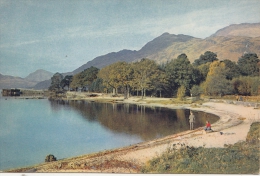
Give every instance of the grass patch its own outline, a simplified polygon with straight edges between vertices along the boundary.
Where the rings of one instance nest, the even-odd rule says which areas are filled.
[[[258,122],[252,124],[249,133],[248,133],[246,142],[240,142],[233,145],[228,145],[227,148],[205,148],[201,147],[195,148],[196,147],[183,146],[177,150],[174,146],[166,151],[166,152],[159,157],[153,159],[148,162],[146,166],[142,168],[142,173],[164,173],[187,174],[257,174],[259,171],[259,143],[260,123]]]
[[[156,103],[165,105],[172,104],[174,103],[170,100],[148,100],[144,102],[148,103],[146,104]]]

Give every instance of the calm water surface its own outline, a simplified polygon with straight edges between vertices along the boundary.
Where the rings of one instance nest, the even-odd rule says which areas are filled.
[[[50,101],[46,99],[40,100],[26,99],[0,98],[0,170],[28,166],[44,162],[45,155],[52,154],[59,159],[121,147],[157,138],[187,130],[189,130],[189,125],[188,118],[190,110],[175,110],[163,108],[150,108],[141,106],[126,104],[98,103],[83,101]],[[212,123],[218,120],[216,116],[200,112],[195,112],[196,122],[194,128],[204,126],[206,120],[210,120]]]

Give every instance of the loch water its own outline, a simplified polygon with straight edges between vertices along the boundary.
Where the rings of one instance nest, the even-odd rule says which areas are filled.
[[[190,110],[186,109],[169,109],[161,107],[150,107],[141,105],[113,103],[101,103],[86,101],[50,101],[47,99],[20,99],[0,97],[0,170],[23,167],[38,164],[44,162],[45,156],[52,153],[57,159],[61,159],[121,147],[127,146],[146,141],[189,130],[189,116]],[[195,129],[204,125],[206,120],[210,120],[213,123],[218,120],[218,116],[201,112],[194,112],[196,118]]]

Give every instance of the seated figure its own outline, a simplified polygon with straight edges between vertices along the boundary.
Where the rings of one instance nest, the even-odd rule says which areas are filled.
[[[204,128],[205,131],[210,131],[211,129],[211,125],[209,121],[206,121],[206,126]]]

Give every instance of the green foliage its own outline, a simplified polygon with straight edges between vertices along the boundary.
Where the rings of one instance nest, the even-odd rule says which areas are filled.
[[[177,93],[177,97],[179,100],[183,100],[186,94],[186,89],[184,85],[183,85],[179,87]]]
[[[206,82],[203,84],[204,92],[205,93],[208,95],[219,95],[221,96],[231,94],[233,93],[233,90],[231,82],[222,76],[220,75],[215,75],[213,76],[208,76]]]
[[[233,80],[232,81],[233,87],[236,94],[245,95],[257,95],[259,94],[258,90],[260,85],[260,77],[256,76],[257,77],[252,77],[246,76],[248,77],[242,77],[236,78]]]
[[[113,65],[109,65],[105,67],[100,70],[97,76],[98,76],[98,78],[102,79],[104,90],[105,91],[106,91],[110,88],[112,87],[113,89],[117,88],[118,85],[117,84],[113,79],[113,78],[110,72],[113,68]]]
[[[159,67],[155,62],[155,61],[143,58],[141,61],[133,63],[133,81],[131,85],[139,90],[141,90],[141,96],[144,97],[146,96],[146,90],[150,90],[155,88],[153,84],[151,84],[157,80],[158,80],[159,72]]]
[[[81,87],[80,80],[80,73],[76,74],[75,74],[72,79],[72,81],[70,85],[71,88],[76,89],[79,87]]]
[[[206,80],[202,85],[203,90],[204,88],[204,93],[208,95],[218,95],[222,96],[223,95],[232,94],[233,90],[233,88],[231,83],[232,82],[226,79],[227,70],[225,64],[222,62],[216,61],[212,63],[211,62],[208,74]]]
[[[93,81],[91,85],[89,86],[89,90],[93,92],[103,92],[104,88],[103,84],[103,80],[99,78],[97,78],[97,79]]]
[[[210,51],[206,51],[203,55],[200,56],[200,58],[195,60],[193,64],[195,66],[197,66],[208,63],[209,62],[217,61],[218,60],[217,58],[217,54],[214,53]]]
[[[183,143],[181,148],[177,150],[176,145],[169,149],[164,153],[160,156],[150,160],[147,166],[143,167],[142,172],[147,173],[155,173],[190,174],[255,174],[259,172],[259,160],[260,156],[259,149],[259,136],[260,122],[251,125],[251,127],[247,137],[247,142],[239,142],[233,145],[230,145],[226,148],[208,148],[198,147],[198,148],[186,146]]]
[[[71,87],[74,88],[85,88],[90,86],[93,82],[94,81],[97,79],[97,75],[99,71],[99,69],[95,67],[91,66],[90,68],[86,69],[83,71],[75,75],[74,76],[71,83]]]
[[[65,86],[66,87],[67,86],[69,90],[70,86],[71,82],[72,82],[73,76],[71,75],[66,75],[62,80],[60,84],[60,85],[62,88],[63,90]]]
[[[226,59],[227,60],[223,60],[223,62],[224,62],[227,69],[228,69],[226,73],[226,79],[231,80],[234,78],[238,77],[242,74],[240,74],[240,70],[237,64],[236,63]]]
[[[166,69],[165,67],[167,77],[172,88],[174,91],[174,89],[178,89],[180,86],[184,86],[186,90],[189,90],[192,86],[194,84],[198,83],[200,79],[200,73],[195,69],[193,67],[185,54],[181,54],[177,59],[173,60],[166,65]]]
[[[241,74],[244,76],[259,76],[259,66],[257,65],[260,61],[258,58],[257,54],[253,53],[248,53],[244,54],[241,58],[240,57],[237,63],[239,68],[240,68]]]
[[[62,88],[60,84],[63,78],[63,75],[57,72],[57,73],[54,74],[51,79],[51,84],[49,88],[49,90],[54,91],[58,91]]]
[[[108,89],[109,88],[111,87],[115,89],[122,87],[124,88],[125,98],[129,97],[128,96],[129,89],[129,85],[132,84],[133,74],[133,70],[130,64],[129,64],[125,62],[117,62],[113,64],[112,64],[101,69],[99,74],[97,76],[103,80],[104,87]],[[118,92],[113,92],[116,93]]]
[[[259,74],[259,67],[256,63],[257,54],[252,54],[244,55],[240,60],[240,66],[229,60],[218,61],[216,54],[210,51],[207,51],[196,60],[192,66],[186,54],[181,54],[175,59],[169,62],[158,65],[153,60],[145,59],[129,64],[125,62],[118,62],[107,66],[101,69],[98,74],[98,78],[102,81],[102,86],[98,85],[99,88],[93,88],[93,83],[97,84],[101,84],[101,81],[96,82],[95,81],[86,82],[86,79],[82,81],[82,77],[86,78],[86,76],[76,75],[73,78],[71,85],[79,87],[87,85],[91,90],[100,91],[107,91],[113,89],[113,93],[123,92],[126,99],[130,93],[138,95],[141,91],[141,96],[145,97],[147,93],[153,96],[160,96],[165,95],[169,97],[180,95],[180,87],[184,86],[186,90],[184,96],[190,93],[196,96],[202,93],[198,86],[193,85],[201,85],[203,92],[207,95],[225,95],[235,93],[247,95],[258,95],[258,86],[257,79],[251,81],[249,92],[246,87],[250,84],[245,81],[239,80],[236,79],[241,75],[241,68],[245,63],[247,68],[256,68],[258,70],[251,73],[251,76],[257,73]]]
[[[199,86],[198,85],[195,85],[191,88],[190,92],[193,97],[199,96],[203,93],[203,89]]]
[[[130,85],[133,78],[133,70],[130,64],[129,64],[125,62],[118,62],[114,64],[112,64],[112,69],[110,71],[111,77],[114,83],[118,85],[118,87],[122,87],[124,91],[124,97],[127,98],[128,98],[129,94],[129,85]]]
[[[252,124],[251,125],[250,129],[247,135],[246,141],[250,143],[252,143],[258,145],[259,145],[260,131],[260,122],[256,122]]]
[[[207,62],[207,63],[199,65],[200,66],[196,67],[198,69],[200,73],[200,81],[202,82],[206,80],[208,72],[209,72],[209,69],[211,62]]]

